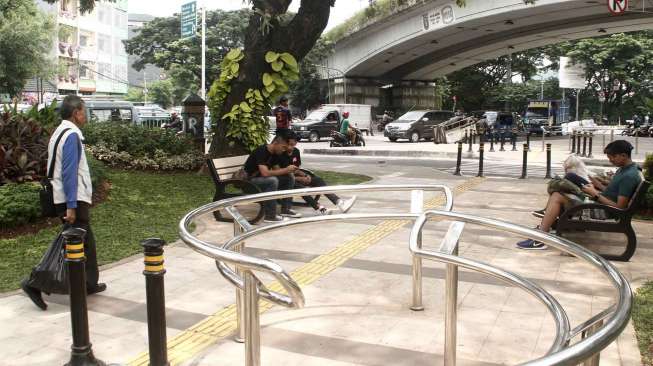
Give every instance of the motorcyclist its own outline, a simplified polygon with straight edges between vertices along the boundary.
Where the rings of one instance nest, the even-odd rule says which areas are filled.
[[[348,136],[352,145],[355,144],[355,132],[350,126],[349,119],[348,121],[349,113],[350,112],[343,112],[343,119],[341,123],[340,129],[340,133],[346,136]]]
[[[182,121],[181,119],[176,112],[172,112],[171,117],[171,121],[165,125],[165,128],[172,129],[176,131],[181,131],[182,129]]]

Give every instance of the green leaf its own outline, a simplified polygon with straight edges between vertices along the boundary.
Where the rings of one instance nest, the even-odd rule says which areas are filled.
[[[282,70],[284,66],[283,62],[277,61],[271,63],[272,69],[276,72],[278,72]]]
[[[262,101],[263,99],[263,98],[259,90],[254,90],[254,95],[257,100]]]
[[[275,85],[271,83],[272,84],[268,85],[265,87],[268,92],[271,93],[275,91],[276,87]]]
[[[282,53],[280,56],[281,60],[292,68],[297,69],[298,65],[296,60],[294,56],[293,56],[289,53]]]
[[[252,112],[252,108],[244,101],[240,103],[240,109],[246,113],[250,113]]]
[[[269,86],[273,83],[273,80],[271,75],[267,73],[264,73],[263,76],[263,82],[264,86],[268,87]]]
[[[270,63],[275,62],[277,61],[280,55],[277,53],[272,51],[268,51],[265,56],[265,58],[266,62]]]
[[[237,48],[230,50],[228,54],[224,57],[228,60],[235,61],[237,61],[240,56],[242,56],[242,51],[240,48]]]
[[[237,63],[232,63],[230,69],[231,67],[231,70],[232,74],[236,74],[237,76],[239,69],[239,64]]]

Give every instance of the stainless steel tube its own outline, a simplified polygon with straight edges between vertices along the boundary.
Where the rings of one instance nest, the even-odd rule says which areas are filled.
[[[245,340],[246,366],[260,366],[260,327],[258,286],[259,282],[255,275],[250,270],[243,273],[244,278],[245,308]]]
[[[422,298],[422,258],[416,255],[413,255],[412,272],[412,289],[413,293],[412,300],[412,306],[409,308],[414,311],[423,311],[424,309]],[[422,242],[422,233],[420,232],[417,240],[421,248]]]
[[[457,326],[457,313],[458,291],[458,266],[454,264],[446,264],[446,282],[445,295],[446,299],[445,324],[445,338],[444,361],[445,366],[456,366]],[[458,250],[457,246],[453,254],[454,255],[458,256]]]
[[[600,352],[597,352],[597,353],[588,358],[583,364],[583,366],[599,366],[600,364]],[[583,338],[585,338],[590,335],[594,333],[603,326],[603,320],[600,320],[600,321],[591,326],[586,332],[583,332]]]
[[[244,320],[244,291],[239,288],[240,287],[235,287],[236,299],[237,327],[234,340],[239,343],[243,343],[245,339]],[[234,237],[241,235],[243,231],[242,227],[234,220]],[[243,253],[245,242],[243,241],[236,246],[235,251]],[[236,272],[242,279],[243,271],[238,267],[236,267]]]

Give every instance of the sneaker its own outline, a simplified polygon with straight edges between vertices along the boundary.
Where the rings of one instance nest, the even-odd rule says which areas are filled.
[[[106,290],[107,286],[105,283],[98,283],[94,286],[89,288],[87,288],[87,295],[90,295],[102,292]]]
[[[274,217],[265,217],[263,221],[267,223],[277,223],[281,222],[285,220],[285,218],[279,215],[275,215]]]
[[[340,210],[343,213],[347,213],[351,208],[355,202],[357,197],[356,196],[352,196],[352,197],[346,200],[341,199],[337,201],[337,206]]]
[[[329,215],[331,213],[327,208],[323,206],[319,206],[317,210],[316,210],[319,215]]]
[[[21,283],[21,288],[26,294],[34,304],[42,310],[47,310],[47,305],[42,298],[41,291],[35,288],[31,287],[27,285],[27,280],[23,280]]]
[[[524,240],[517,243],[517,248],[525,250],[543,250],[548,249],[546,245],[540,242],[536,241],[532,239],[526,239],[528,240]]]
[[[303,216],[299,213],[291,209],[289,209],[281,212],[281,216],[295,218],[299,218]]]
[[[538,218],[543,218],[545,213],[545,211],[543,208],[542,210],[538,210],[532,211],[532,215]]]

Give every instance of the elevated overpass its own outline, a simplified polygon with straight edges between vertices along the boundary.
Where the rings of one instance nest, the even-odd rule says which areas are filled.
[[[410,4],[384,19],[380,19],[337,42],[335,46],[335,52],[325,63],[346,76],[353,92],[358,80],[374,80],[374,84],[380,85],[412,81],[430,83],[436,78],[475,64],[515,52],[576,39],[647,29],[653,29],[653,0],[631,0],[629,8],[623,15],[615,16],[610,13],[605,0],[539,0],[533,5],[525,5],[522,0],[467,0],[467,7],[458,7],[453,0],[409,0]]]

